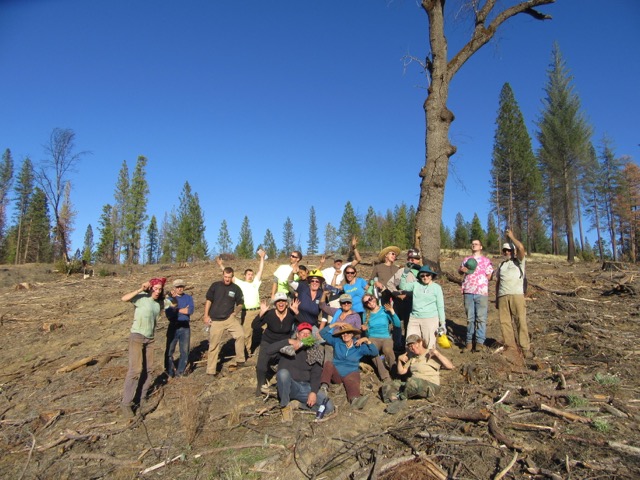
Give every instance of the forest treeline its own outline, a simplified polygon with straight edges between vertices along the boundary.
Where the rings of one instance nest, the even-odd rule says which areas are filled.
[[[74,227],[75,212],[71,201],[72,185],[70,173],[87,152],[76,152],[74,130],[55,128],[45,146],[45,160],[36,165],[26,157],[17,171],[10,148],[6,148],[0,163],[0,262],[14,264],[74,259],[111,264],[164,263],[204,260],[218,254],[233,254],[241,258],[252,258],[258,246],[264,248],[272,259],[296,249],[309,254],[329,253],[347,249],[351,238],[357,235],[361,249],[376,251],[391,243],[403,249],[413,246],[416,228],[416,207],[402,203],[379,213],[369,206],[364,216],[357,214],[351,202],[347,202],[339,222],[318,226],[314,207],[310,207],[305,243],[288,216],[283,224],[279,244],[271,228],[267,229],[260,243],[255,244],[248,216],[244,218],[235,244],[224,219],[219,227],[216,244],[210,248],[205,238],[205,217],[197,194],[186,181],[176,207],[159,218],[147,214],[147,200],[150,190],[146,177],[147,157],[139,156],[131,172],[126,160],[122,163],[111,202],[104,205],[97,219],[96,235],[91,224],[86,227],[83,247],[70,256],[68,238]],[[482,240],[488,252],[499,251],[502,229],[511,228],[524,243],[529,252],[564,254],[572,261],[575,257],[636,261],[639,237],[640,170],[630,157],[617,157],[611,139],[605,136],[596,149],[592,141],[592,129],[581,109],[581,103],[571,84],[572,79],[557,45],[554,45],[542,109],[535,134],[539,147],[533,150],[531,137],[511,86],[505,82],[499,97],[491,167],[491,182],[488,200],[492,207],[484,226],[476,213],[469,222],[458,212],[453,229],[440,222],[440,243],[442,248],[467,248],[472,239]],[[591,245],[586,238],[587,231],[595,234],[596,241]]]

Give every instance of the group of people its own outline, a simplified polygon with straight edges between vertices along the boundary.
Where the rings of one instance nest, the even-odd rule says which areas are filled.
[[[245,270],[243,280],[234,277],[234,271],[217,258],[223,279],[213,283],[207,291],[203,317],[210,334],[206,374],[217,376],[222,336],[227,332],[234,338],[235,356],[226,364],[230,372],[247,364],[247,358],[256,354],[256,395],[277,394],[285,421],[291,421],[293,406],[315,411],[328,418],[336,409],[329,395],[329,384],[342,384],[351,408],[362,409],[369,399],[360,387],[360,361],[369,356],[383,384],[382,395],[389,413],[396,413],[407,398],[430,398],[440,390],[439,370],[453,368],[453,363],[437,349],[437,337],[446,335],[446,326],[443,290],[435,280],[438,272],[423,262],[417,248],[408,249],[405,267],[394,265],[401,249],[391,245],[380,252],[369,281],[357,276],[356,265],[361,261],[355,236],[351,243],[351,263],[335,257],[332,267],[323,270],[324,256],[319,269],[309,269],[301,264],[302,254],[297,251],[290,252],[289,263],[276,268],[269,300],[259,298],[266,253],[259,249],[259,271]],[[165,372],[170,377],[184,375],[187,365],[190,337],[189,321],[194,309],[193,298],[184,292],[186,282],[176,279],[169,294],[164,293],[165,278],[151,280],[121,298],[135,305],[134,320],[129,341],[129,365],[122,402],[122,411],[127,416],[134,415],[138,399],[143,401],[152,382],[153,338],[158,316],[163,309],[169,321],[165,354]],[[507,230],[509,241],[502,247],[506,260],[497,268],[497,301],[505,347],[530,352],[524,305],[524,246]],[[472,254],[463,260],[460,271],[464,276],[462,287],[468,323],[465,351],[484,348],[488,302],[488,284],[494,273],[490,260],[482,254],[482,243],[475,239],[471,245]],[[173,357],[176,346],[181,350],[177,368]],[[275,376],[276,393],[270,384]]]

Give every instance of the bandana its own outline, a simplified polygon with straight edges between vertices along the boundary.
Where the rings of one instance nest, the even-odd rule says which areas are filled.
[[[163,289],[166,282],[166,278],[162,277],[163,278],[152,278],[149,282],[151,286],[152,287],[159,284]]]

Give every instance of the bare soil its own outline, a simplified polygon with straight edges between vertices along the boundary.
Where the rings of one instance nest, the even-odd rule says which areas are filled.
[[[413,400],[397,415],[386,414],[378,393],[380,382],[370,367],[364,363],[362,389],[372,397],[363,411],[351,411],[341,388],[334,387],[331,394],[338,406],[338,415],[323,423],[314,423],[313,416],[296,410],[292,425],[282,423],[275,398],[254,398],[255,370],[248,367],[210,379],[205,373],[203,358],[207,343],[201,322],[205,291],[221,275],[215,263],[177,266],[148,266],[108,271],[114,274],[84,279],[82,275],[66,276],[51,272],[49,264],[0,268],[0,320],[4,341],[0,379],[0,478],[15,479],[163,478],[170,479],[339,479],[522,478],[623,479],[640,478],[640,383],[638,379],[640,316],[636,267],[623,265],[605,272],[598,263],[568,264],[561,259],[534,257],[528,262],[528,319],[535,355],[533,360],[506,357],[499,349],[500,332],[495,308],[490,304],[488,335],[491,350],[475,353],[460,353],[467,325],[456,272],[461,256],[453,254],[441,262],[447,274],[437,278],[444,290],[449,331],[456,344],[445,352],[457,368],[442,375],[443,389],[435,401]],[[161,369],[167,321],[162,316],[156,335],[156,383],[151,397],[135,420],[121,418],[119,405],[127,363],[127,341],[134,308],[119,298],[152,276],[187,279],[198,308],[192,322],[191,375],[168,382]],[[268,296],[271,275],[278,261],[268,260],[262,294]],[[359,268],[360,277],[369,278],[372,255]],[[239,272],[257,262],[226,261]],[[308,266],[318,262],[316,257],[303,260]],[[140,473],[159,464],[158,468],[148,473]]]

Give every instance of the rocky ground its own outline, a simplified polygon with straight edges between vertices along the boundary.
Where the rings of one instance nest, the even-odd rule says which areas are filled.
[[[190,479],[333,479],[366,478],[439,479],[532,478],[613,479],[640,478],[640,382],[638,378],[640,326],[635,266],[616,265],[605,271],[599,263],[568,264],[559,258],[533,256],[528,263],[529,290],[527,305],[535,358],[525,363],[496,352],[500,335],[495,307],[490,306],[488,336],[493,349],[479,353],[459,353],[466,325],[456,270],[462,256],[452,253],[441,261],[445,274],[437,280],[444,288],[449,332],[456,345],[445,352],[457,368],[442,375],[443,388],[436,401],[412,401],[398,415],[385,414],[383,402],[373,397],[363,411],[351,411],[340,387],[332,390],[339,414],[325,423],[314,423],[312,415],[297,411],[292,425],[283,424],[274,398],[254,398],[255,374],[249,367],[212,379],[205,375],[202,357],[207,342],[201,323],[205,289],[221,276],[215,263],[175,266],[146,266],[128,270],[101,269],[104,276],[60,275],[45,265],[1,268],[0,317],[4,341],[0,382],[0,478],[25,479],[153,478]],[[189,376],[168,382],[160,375],[142,415],[128,421],[119,416],[119,402],[127,366],[127,339],[134,309],[119,298],[153,276],[187,279],[197,304],[192,330],[192,371]],[[381,384],[369,366],[363,365],[363,389],[375,397]],[[159,375],[167,321],[162,316],[157,333],[156,364]],[[372,255],[359,268],[360,275],[368,279]],[[258,262],[225,262],[239,271]],[[264,278],[269,279],[278,262],[268,260]],[[313,265],[319,258],[304,259],[304,264]],[[263,285],[263,296],[268,296],[269,281]]]

